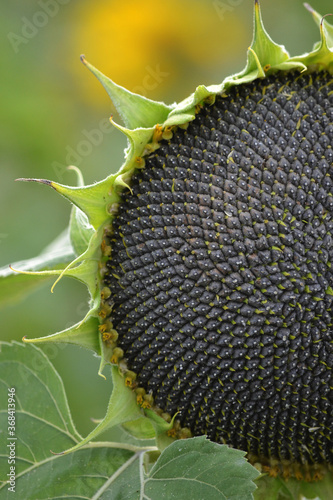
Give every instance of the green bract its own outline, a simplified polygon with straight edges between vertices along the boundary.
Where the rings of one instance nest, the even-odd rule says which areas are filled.
[[[101,357],[100,374],[106,364],[114,364],[112,370],[114,387],[107,413],[104,419],[89,436],[68,451],[72,451],[84,445],[107,428],[121,424],[136,437],[145,438],[156,437],[161,450],[174,439],[173,427],[176,414],[167,419],[155,412],[149,395],[143,394],[140,402],[140,392],[135,393],[132,388],[136,374],[128,371],[126,364],[122,360],[122,352],[116,345],[117,332],[107,327],[103,321],[110,313],[106,300],[109,292],[103,281],[106,262],[111,252],[107,239],[112,223],[122,199],[120,194],[126,189],[131,189],[132,175],[145,167],[145,158],[160,147],[160,140],[171,138],[176,127],[186,127],[188,123],[194,120],[202,105],[214,103],[216,96],[226,97],[232,87],[262,79],[279,72],[295,71],[304,74],[323,71],[333,73],[333,28],[317,13],[307,6],[320,29],[320,40],[311,52],[291,58],[284,47],[273,42],[263,27],[258,0],[255,1],[253,42],[248,50],[247,64],[244,70],[237,74],[228,77],[219,85],[199,86],[192,95],[178,104],[166,105],[132,93],[107,78],[82,57],[82,61],[103,85],[124,122],[124,126],[112,122],[115,127],[125,134],[128,140],[124,163],[118,172],[93,185],[84,186],[81,175],[78,170],[78,186],[74,187],[62,185],[51,181],[36,179],[23,179],[49,185],[73,204],[68,233],[36,259],[18,263],[11,270],[2,272],[3,279],[9,279],[16,271],[28,275],[26,280],[31,280],[31,275],[46,276],[53,275],[58,276],[57,282],[62,276],[71,276],[85,283],[90,293],[90,309],[79,324],[50,336],[37,339],[25,339],[25,342],[41,343],[58,342],[77,344],[92,350]],[[185,428],[181,437],[190,435]]]

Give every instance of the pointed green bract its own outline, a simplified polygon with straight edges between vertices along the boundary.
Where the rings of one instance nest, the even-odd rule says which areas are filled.
[[[113,383],[113,388],[106,415],[102,421],[97,426],[88,436],[75,446],[63,452],[64,453],[70,453],[80,448],[99,435],[108,429],[127,422],[131,422],[135,420],[144,418],[144,417],[136,402],[135,395],[132,390],[124,385],[123,377],[120,375],[118,367],[112,366],[111,370]],[[147,431],[148,436],[141,436],[149,439],[151,436],[151,430]]]
[[[87,217],[78,207],[73,207],[72,210],[70,220],[70,237],[72,245],[76,255],[82,254],[87,248],[89,244],[90,239],[94,231],[94,229],[89,222]]]
[[[81,60],[98,79],[100,81],[110,97],[115,107],[122,118],[124,120],[125,126],[133,129],[143,127],[145,128],[153,126],[157,123],[163,123],[167,117],[173,106],[168,106],[161,102],[156,102],[146,98],[146,97],[133,93],[115,83],[86,61],[85,57],[81,55]]]
[[[133,174],[134,169],[140,168],[140,164],[134,162],[142,156],[146,147],[153,135],[155,127],[145,128],[138,128],[133,130],[123,127],[111,120],[112,124],[128,138],[128,147],[125,152],[125,163],[114,180],[114,186],[116,187],[120,185],[127,187]]]
[[[315,45],[314,49],[311,53],[298,57],[292,58],[292,61],[301,61],[306,67],[310,69],[314,68],[318,70],[326,70],[332,73],[333,63],[333,54],[332,50],[333,40],[333,27],[324,22],[323,18],[319,25],[320,31],[321,41]],[[331,33],[330,35],[327,27],[331,28],[330,29]]]
[[[148,418],[152,428],[154,431],[154,435],[158,449],[162,451],[173,442],[177,439],[169,433],[173,428],[177,414],[173,415],[172,419],[169,422],[165,420],[152,409],[145,409],[145,414]]]
[[[26,178],[21,178],[16,180],[28,182],[35,182],[47,185],[53,188],[57,192],[66,198],[83,212],[88,218],[90,224],[97,230],[108,218],[108,214],[107,210],[108,204],[113,202],[111,189],[112,180],[117,175],[113,175],[95,184],[81,187],[63,185],[46,179]]]
[[[99,333],[98,338],[99,336],[99,343],[101,356],[101,360],[98,372],[98,375],[105,379],[106,378],[103,374],[104,369],[106,365],[111,365],[110,361],[113,353],[113,348],[103,341],[102,337]]]
[[[80,281],[86,285],[93,300],[96,296],[96,294],[99,289],[98,270],[98,260],[94,259],[88,259],[90,260],[85,260],[77,266],[73,268],[68,268],[62,272],[57,280],[52,287],[52,291],[53,291],[55,284],[60,280],[62,276],[69,276],[75,278]],[[72,265],[70,263],[68,267]]]
[[[248,58],[247,65],[244,71],[240,76],[251,74],[252,72],[257,73],[257,77],[264,77],[267,70],[273,67],[275,67],[288,60],[289,55],[283,46],[276,44],[267,33],[263,25],[259,4],[256,1],[254,11],[254,34],[252,43],[248,53]]]
[[[290,57],[284,46],[276,44],[268,35],[263,25],[260,9],[259,2],[256,0],[254,12],[254,37],[249,52],[247,65],[243,72],[235,77],[242,77],[258,71],[258,77],[264,77],[266,73],[270,75],[270,71],[298,69],[302,72],[308,69],[314,69],[309,67],[312,63],[319,66],[317,70],[321,70],[322,60],[322,52],[318,52],[316,47],[311,53],[302,56]],[[322,17],[307,4],[304,4],[313,15],[315,20],[320,27],[324,23],[324,33],[321,33],[321,45],[325,45],[332,46],[333,34],[333,27],[325,21],[322,23]]]
[[[88,247],[90,239],[94,231],[93,226],[89,222],[87,215],[74,205],[72,208],[69,225],[70,241],[77,256],[85,252]],[[79,187],[84,187],[84,180],[81,171],[77,167],[71,166],[67,168],[74,171],[77,175],[77,183]]]
[[[84,253],[75,258],[61,273],[59,277],[54,284],[51,291],[53,290],[58,281],[65,275],[74,277],[86,284],[92,298],[96,297],[96,291],[98,287],[98,267],[101,256],[101,242],[103,229],[102,226],[99,230],[93,233],[89,241],[88,246]],[[78,266],[74,267],[76,263]]]
[[[76,344],[91,350],[100,356],[100,347],[97,334],[99,322],[97,318],[93,317],[89,317],[86,321],[78,323],[67,329],[57,333],[44,337],[31,339],[24,337],[23,339],[25,343],[59,343]]]
[[[156,437],[155,430],[151,422],[148,418],[142,418],[131,421],[122,424],[122,428],[127,432],[134,437],[138,439],[153,439]]]
[[[86,214],[91,225],[97,230],[108,218],[107,208],[108,204],[112,202],[112,198],[109,193],[110,192],[112,175],[104,180],[95,184],[82,187],[75,187],[59,184],[55,182],[49,182],[50,186],[70,201]]]
[[[172,126],[181,125],[190,121],[194,120],[196,112],[196,105],[204,100],[214,93],[207,86],[201,85],[196,88],[195,93],[190,96],[177,105],[175,109],[171,112],[168,118],[164,124],[164,126]],[[218,90],[221,87],[216,86]]]
[[[332,13],[325,16],[320,15],[317,11],[316,11],[307,3],[303,4],[312,15],[316,23],[319,27],[323,25],[328,45],[330,48],[333,47],[333,27],[325,18],[333,15],[332,14]]]

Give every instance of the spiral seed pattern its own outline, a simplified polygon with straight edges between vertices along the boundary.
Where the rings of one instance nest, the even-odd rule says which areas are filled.
[[[137,383],[153,396],[156,404],[190,428],[194,435],[207,434],[210,439],[247,451],[264,460],[276,459],[308,464],[333,463],[333,380],[332,376],[333,356],[332,304],[333,298],[333,82],[330,74],[323,72],[302,76],[291,71],[234,87],[224,97],[218,96],[213,105],[203,105],[187,129],[177,128],[170,140],[162,140],[158,149],[146,159],[146,167],[132,179],[132,192],[125,193],[108,243],[112,249],[104,280],[111,293],[107,301],[112,308],[109,319],[118,333],[118,344],[130,369],[137,374]]]

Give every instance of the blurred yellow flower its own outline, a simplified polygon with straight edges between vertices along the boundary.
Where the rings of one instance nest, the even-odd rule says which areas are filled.
[[[78,17],[76,21],[77,28],[74,37],[74,48],[77,54],[84,53],[89,61],[118,83],[135,92],[154,98],[164,99],[172,91],[173,99],[183,97],[201,83],[213,83],[208,80],[220,70],[222,80],[223,63],[229,63],[235,52],[228,53],[227,47],[244,47],[246,33],[236,8],[228,5],[235,2],[225,2],[229,7],[220,11],[216,2],[203,0],[170,0],[166,2],[126,0],[109,0],[83,4],[75,13]],[[90,94],[96,90],[96,86],[90,78],[86,86]],[[177,83],[177,90],[171,87]],[[79,76],[82,80],[82,70]]]

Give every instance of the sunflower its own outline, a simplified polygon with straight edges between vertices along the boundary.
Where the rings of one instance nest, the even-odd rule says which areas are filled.
[[[27,179],[47,184],[74,204],[69,227],[70,240],[77,257],[68,264],[65,253],[60,268],[40,270],[39,275],[72,276],[86,284],[90,293],[90,309],[80,323],[64,331],[39,339],[24,339],[33,343],[56,342],[74,343],[91,349],[101,357],[100,372],[111,362],[114,379],[113,405],[117,399],[117,415],[110,409],[103,422],[80,445],[85,443],[116,422],[140,438],[156,436],[161,450],[172,440],[205,434],[211,440],[245,451],[249,461],[272,475],[291,476],[309,481],[321,479],[333,466],[332,368],[333,256],[333,150],[333,28],[310,7],[306,5],[320,29],[320,40],[311,52],[291,58],[285,48],[273,42],[263,27],[258,0],[254,4],[254,39],[248,51],[246,68],[217,85],[197,87],[194,93],[178,104],[167,105],[130,92],[103,75],[82,56],[82,61],[105,87],[125,125],[111,123],[128,138],[125,160],[118,173],[86,187],[78,170],[78,186],[72,187],[45,180]],[[29,266],[20,272],[35,273]]]

